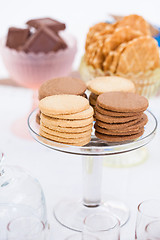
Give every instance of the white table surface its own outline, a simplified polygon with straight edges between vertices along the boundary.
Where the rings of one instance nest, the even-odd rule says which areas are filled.
[[[53,235],[52,235],[51,239],[64,239],[69,235],[75,232],[68,230],[57,223],[52,214],[54,205],[61,199],[65,197],[74,197],[81,198],[82,194],[82,177],[81,172],[82,168],[81,163],[81,158],[78,156],[71,155],[54,151],[45,147],[33,140],[23,140],[13,135],[11,131],[11,125],[15,120],[24,115],[27,114],[31,107],[32,91],[21,88],[9,87],[0,86],[0,149],[5,153],[7,164],[18,165],[30,172],[32,176],[33,176],[39,180],[43,188],[46,197],[49,221],[50,221]],[[149,153],[149,159],[143,164],[135,167],[127,168],[111,168],[103,167],[103,174],[102,189],[103,195],[111,195],[124,201],[127,203],[131,211],[131,216],[127,224],[121,229],[121,240],[130,240],[134,239],[134,232],[136,216],[136,210],[138,203],[146,199],[153,198],[160,198],[160,150],[159,145],[160,139],[159,128],[153,141],[149,143],[148,147]],[[160,118],[160,112],[159,110],[160,98],[150,100],[150,108],[159,120]]]

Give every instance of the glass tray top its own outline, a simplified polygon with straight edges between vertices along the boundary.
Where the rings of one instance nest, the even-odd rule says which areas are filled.
[[[31,134],[35,140],[43,145],[52,149],[55,150],[67,153],[80,155],[97,156],[109,155],[127,152],[137,149],[145,145],[151,141],[155,134],[157,126],[157,121],[153,114],[149,111],[148,110],[144,113],[146,114],[148,118],[148,122],[145,127],[144,132],[144,134],[140,137],[133,141],[128,141],[116,143],[107,143],[107,142],[97,138],[94,133],[94,129],[93,129],[90,143],[82,147],[74,146],[60,143],[50,140],[39,135],[39,126],[36,122],[36,116],[39,110],[37,109],[36,109],[29,115],[28,120],[28,126]]]

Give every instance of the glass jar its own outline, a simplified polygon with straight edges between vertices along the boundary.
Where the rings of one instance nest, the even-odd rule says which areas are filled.
[[[46,206],[44,194],[42,189],[38,181],[31,176],[19,167],[11,166],[4,165],[4,154],[0,152],[0,225],[1,229],[6,229],[5,223],[6,224],[13,219],[12,218],[18,217],[22,217],[32,214],[36,216],[46,224],[47,222]]]

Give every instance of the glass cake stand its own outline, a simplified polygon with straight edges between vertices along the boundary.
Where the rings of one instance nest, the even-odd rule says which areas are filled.
[[[129,210],[127,206],[123,203],[117,200],[110,198],[102,202],[101,195],[102,165],[103,156],[117,155],[123,153],[135,150],[140,148],[150,142],[153,138],[155,134],[157,126],[157,120],[151,112],[147,111],[145,112],[148,117],[148,122],[145,127],[144,134],[140,137],[134,141],[130,141],[118,143],[110,144],[97,138],[94,133],[94,129],[93,128],[92,137],[90,143],[82,147],[74,146],[63,144],[49,140],[39,135],[39,126],[36,122],[36,115],[39,109],[36,109],[29,115],[28,122],[29,129],[31,134],[36,141],[47,147],[57,151],[64,152],[70,154],[80,155],[82,157],[83,171],[83,201],[63,200],[59,202],[55,208],[54,213],[56,218],[62,225],[74,230],[78,231],[82,231],[83,227],[83,222],[86,216],[93,213],[100,213],[105,211],[110,212],[118,217],[121,223],[121,226],[125,224],[129,217]]]

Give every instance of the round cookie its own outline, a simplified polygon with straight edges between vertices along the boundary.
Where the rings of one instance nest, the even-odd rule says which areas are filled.
[[[88,119],[76,120],[68,120],[60,119],[56,119],[46,116],[43,114],[41,114],[41,121],[46,127],[51,128],[53,126],[66,127],[64,128],[69,127],[81,127],[86,126],[92,123],[93,121],[93,117],[87,118]]]
[[[96,130],[95,133],[96,137],[108,142],[121,142],[134,140],[138,138],[143,135],[143,132],[145,131],[142,131],[136,134],[125,136],[126,135],[119,136],[115,136],[104,134],[98,133]]]
[[[92,92],[97,95],[99,95],[106,92],[121,91],[126,92],[130,92],[134,93],[135,92],[135,88],[134,84],[131,80],[124,78],[116,76],[106,76],[104,77],[97,77],[90,81],[87,85],[88,89]]]
[[[91,92],[90,97],[95,100],[97,100],[98,95],[95,94]]]
[[[117,124],[113,123],[115,124],[105,123],[103,122],[98,120],[97,119],[96,124],[102,128],[110,129],[115,130],[115,129],[119,130],[120,129],[129,128],[133,129],[138,128],[143,126],[147,123],[148,119],[146,115],[146,114],[143,113],[142,117],[141,119],[137,119],[126,123],[121,123]]]
[[[41,125],[41,130],[46,133],[54,136],[65,138],[70,138],[68,139],[73,138],[71,139],[76,138],[82,138],[91,136],[92,129],[91,128],[87,131],[80,133],[68,133],[55,131]]]
[[[96,111],[95,114],[96,112],[96,121],[97,119],[105,123],[112,123],[110,124],[115,123],[125,123],[138,119],[139,119],[139,121],[142,116],[142,114],[137,115],[133,116],[125,117],[114,117],[101,114],[100,113]]]
[[[92,106],[95,106],[96,104],[96,100],[92,98],[91,94],[89,97],[89,101]]]
[[[58,132],[71,133],[80,133],[85,132],[91,129],[92,129],[93,124],[92,123],[86,126],[80,127],[67,127],[51,126],[50,127],[44,126],[46,125],[42,122],[41,121],[41,126],[47,127],[47,128]]]
[[[106,109],[107,110],[119,112],[141,112],[146,110],[148,106],[148,100],[144,97],[134,93],[122,92],[107,92],[109,93],[104,93],[98,96],[97,101],[97,105],[98,105],[102,108]]]
[[[49,114],[47,116],[59,119],[66,119],[77,120],[75,119],[79,120],[91,117],[93,116],[93,109],[90,105],[89,108],[81,112],[76,113],[72,114],[55,115]]]
[[[39,100],[40,100],[48,96],[63,94],[79,95],[83,95],[86,90],[87,86],[86,85],[81,79],[69,77],[63,77],[59,78],[56,78],[46,81],[40,86],[39,91]]]
[[[94,126],[97,132],[100,133],[108,135],[118,136],[125,135],[131,135],[136,134],[143,131],[144,127],[139,128],[134,130],[135,129],[131,129],[125,128],[127,129],[119,130],[117,131],[108,129],[102,128],[95,124],[95,126]]]
[[[42,99],[39,103],[39,108],[41,112],[47,115],[49,114],[53,115],[70,114],[81,112],[89,108],[89,101],[85,98],[81,96],[71,95],[54,95]]]
[[[55,136],[51,135],[46,133],[40,129],[40,134],[41,136],[53,141],[65,144],[73,145],[78,146],[83,146],[89,143],[91,138],[91,136],[89,137],[84,138],[72,139],[68,139]]]
[[[104,109],[100,107],[96,104],[96,111],[97,111],[102,114],[105,115],[116,117],[127,117],[134,116],[140,114],[144,113],[142,112],[138,112],[140,113],[136,112],[138,113],[133,112],[133,113],[128,112],[130,113],[126,112],[125,113],[123,112],[118,112],[107,110]]]

